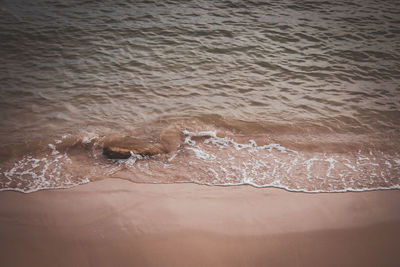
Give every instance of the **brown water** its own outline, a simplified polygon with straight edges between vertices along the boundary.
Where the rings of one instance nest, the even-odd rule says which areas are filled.
[[[275,186],[297,191],[337,191],[400,188],[400,5],[395,1],[340,1],[330,2],[308,1],[4,1],[0,5],[0,190],[15,190],[27,192],[50,188],[62,188],[109,177],[128,179],[137,182],[156,183],[191,182],[220,185],[250,184],[256,186]],[[121,140],[128,135],[145,144],[158,143],[168,148],[168,153],[151,157],[133,156],[126,160],[108,160],[102,154],[103,144],[109,140]]]

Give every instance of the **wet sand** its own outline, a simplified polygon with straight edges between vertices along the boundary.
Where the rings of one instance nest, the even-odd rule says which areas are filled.
[[[0,192],[0,266],[400,266],[398,251],[400,243],[400,191],[394,190],[353,193],[330,193],[316,194],[296,193],[274,188],[259,189],[248,186],[226,187],[213,187],[190,184],[137,184],[118,179],[108,179],[64,190],[50,190],[27,194],[12,192]]]

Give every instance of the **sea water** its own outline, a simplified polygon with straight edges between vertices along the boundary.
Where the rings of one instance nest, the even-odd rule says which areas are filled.
[[[273,186],[295,191],[318,192],[359,191],[377,189],[399,189],[400,180],[400,7],[396,1],[247,1],[85,1],[81,0],[47,1],[3,0],[0,5],[0,189],[30,192],[42,189],[65,188],[105,178],[119,178],[142,183],[170,183],[191,182],[210,185],[231,185],[248,184],[258,187]],[[132,136],[144,143],[161,143],[169,148],[166,154],[150,156],[135,155],[125,160],[111,160],[102,155],[103,145],[110,139],[117,140]]]

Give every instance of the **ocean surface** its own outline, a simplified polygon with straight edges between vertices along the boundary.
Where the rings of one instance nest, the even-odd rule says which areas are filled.
[[[258,187],[278,187],[294,191],[323,192],[361,191],[379,189],[400,189],[400,6],[398,0],[299,1],[295,0],[263,1],[223,1],[215,0],[171,1],[11,0],[0,0],[0,190],[13,190],[27,193],[43,189],[65,188],[106,178],[120,178],[142,183],[176,183],[189,182],[212,185],[229,185],[248,184]],[[106,142],[118,142],[122,145],[128,137],[143,145],[157,144],[165,148],[165,153],[149,156],[134,154],[128,159],[109,159],[102,154]]]

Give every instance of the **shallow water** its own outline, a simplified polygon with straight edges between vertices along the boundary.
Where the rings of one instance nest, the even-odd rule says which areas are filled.
[[[154,183],[191,182],[211,184],[251,184],[257,186],[274,186],[303,191],[328,191],[365,190],[377,188],[400,188],[400,7],[396,1],[188,1],[77,1],[2,1],[0,5],[0,147],[0,188],[29,192],[41,189],[69,187],[84,182],[111,177]],[[169,148],[167,154],[146,158],[133,157],[123,161],[108,160],[101,154],[104,141],[132,135],[145,143],[160,142]]]

